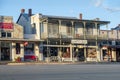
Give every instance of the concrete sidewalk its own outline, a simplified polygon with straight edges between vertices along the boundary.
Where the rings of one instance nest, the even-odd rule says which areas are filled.
[[[46,64],[77,64],[75,65],[84,64],[120,64],[120,62],[12,62],[6,61],[2,61],[1,60],[0,65],[34,65],[43,64],[41,65]]]

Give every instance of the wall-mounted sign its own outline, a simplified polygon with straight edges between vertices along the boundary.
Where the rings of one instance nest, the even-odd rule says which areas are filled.
[[[74,44],[87,44],[87,40],[71,40],[71,43]]]
[[[0,23],[0,30],[13,30],[13,23],[2,23],[4,22]]]

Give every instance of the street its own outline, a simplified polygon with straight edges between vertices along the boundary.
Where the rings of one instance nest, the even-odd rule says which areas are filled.
[[[44,65],[40,64],[36,64],[38,65],[0,65],[0,80],[119,80],[120,76],[120,64],[42,64]]]

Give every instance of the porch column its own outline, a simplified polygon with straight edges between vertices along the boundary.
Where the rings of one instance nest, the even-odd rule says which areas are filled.
[[[101,61],[103,61],[103,49],[101,47],[100,51],[101,57]]]
[[[83,28],[84,40],[86,39],[86,22],[83,22]],[[85,62],[87,61],[86,57],[87,59],[86,48],[85,44],[84,43],[84,54]]]
[[[58,54],[59,60],[60,63],[62,60],[62,50],[61,52],[62,49],[61,44],[62,40],[61,42],[62,35],[61,32],[62,34],[61,29],[62,31],[61,26],[61,20],[57,21],[59,22],[59,35],[60,41]]]
[[[71,21],[72,25],[72,38],[76,37],[75,36],[75,28],[74,23],[75,22]]]
[[[97,58],[97,62],[101,61],[100,60],[100,53],[98,47],[98,28],[97,24],[99,23],[95,23],[96,33],[96,50]]]
[[[112,49],[112,61],[117,61],[116,58],[116,51],[113,47]]]
[[[0,62],[1,60],[1,41],[0,43]]]
[[[38,43],[34,43],[34,51],[35,55],[38,59],[39,60],[40,60],[39,47]]]
[[[70,60],[74,62],[74,60],[72,48],[73,48],[72,44],[70,44]]]
[[[16,48],[16,43],[12,42],[11,48],[10,59],[10,60],[15,61]]]
[[[24,61],[24,44],[20,44],[20,53],[22,61]]]
[[[39,48],[40,52],[40,61],[43,61],[44,60],[43,51],[43,42],[41,42],[39,47],[40,49]]]

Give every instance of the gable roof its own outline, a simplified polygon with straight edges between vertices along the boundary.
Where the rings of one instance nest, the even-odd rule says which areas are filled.
[[[28,22],[29,20],[29,15],[26,13],[21,13],[16,23],[18,23],[18,22],[20,19],[22,15]],[[33,13],[32,15],[34,15]]]

